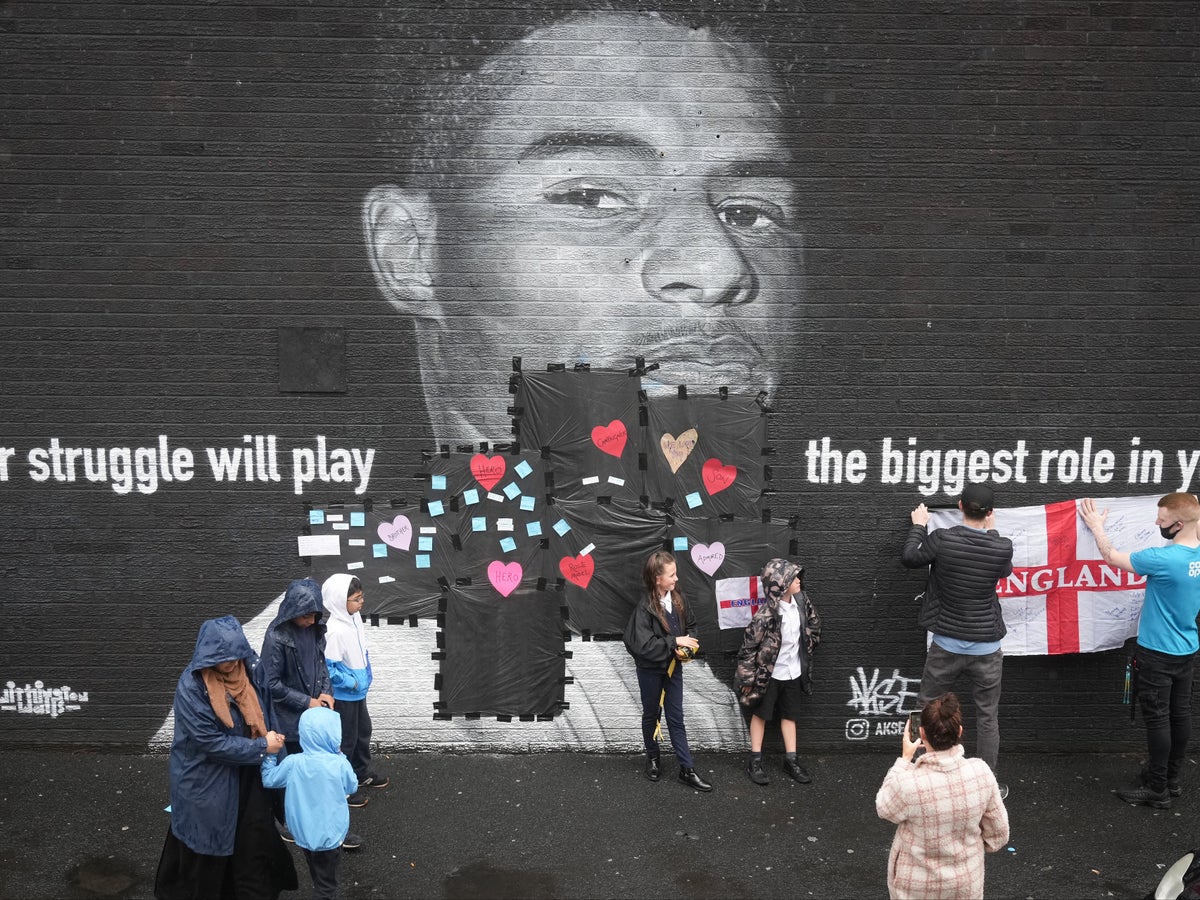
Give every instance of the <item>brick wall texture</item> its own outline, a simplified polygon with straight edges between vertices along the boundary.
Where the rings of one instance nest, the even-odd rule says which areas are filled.
[[[257,641],[285,584],[311,571],[296,550],[311,505],[420,495],[421,451],[442,443],[508,440],[511,356],[528,366],[657,362],[665,384],[705,382],[755,394],[770,372],[771,515],[790,519],[826,633],[800,730],[802,750],[864,745],[891,753],[921,674],[925,643],[915,617],[924,575],[901,568],[898,554],[915,504],[952,505],[965,479],[992,481],[1005,507],[1195,489],[1200,265],[1200,5],[1169,1],[682,3],[575,8],[568,2],[142,2],[0,1],[0,573],[0,744],[141,745],[165,740],[172,693],[203,619],[233,612]],[[619,642],[571,640],[570,709],[550,723],[434,717],[439,622],[425,618],[374,627],[376,740],[386,747],[637,749],[641,743],[632,665]],[[1004,749],[1136,749],[1143,738],[1121,703],[1126,651],[1008,658],[1001,711]],[[740,749],[746,736],[728,685],[728,659],[687,670],[689,736],[700,749]],[[221,450],[249,455],[256,467],[217,477]],[[353,468],[352,451],[374,451],[369,474]]]

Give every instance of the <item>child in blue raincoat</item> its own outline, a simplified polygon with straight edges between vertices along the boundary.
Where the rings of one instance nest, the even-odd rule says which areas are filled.
[[[345,798],[357,789],[358,781],[347,759],[341,752],[341,718],[334,710],[316,706],[305,711],[299,718],[299,742],[303,752],[288,755],[279,763],[273,753],[262,761],[262,781],[267,788],[285,788],[285,811],[288,828],[307,860],[316,899],[335,897],[342,844],[349,829],[349,809]]]

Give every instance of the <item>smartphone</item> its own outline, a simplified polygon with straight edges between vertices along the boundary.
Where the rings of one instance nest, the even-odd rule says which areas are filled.
[[[909,735],[910,740],[915,742],[920,740],[921,715],[921,711],[915,711],[910,713],[908,721]]]

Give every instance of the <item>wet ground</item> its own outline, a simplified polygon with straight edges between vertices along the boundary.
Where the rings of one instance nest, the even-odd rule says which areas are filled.
[[[816,782],[805,787],[789,781],[770,757],[771,784],[761,788],[747,781],[741,755],[704,755],[697,765],[716,790],[699,795],[676,782],[671,764],[659,784],[644,781],[639,757],[585,754],[485,755],[421,753],[378,756],[378,768],[393,778],[389,788],[372,791],[366,808],[351,810],[352,828],[366,839],[362,850],[344,855],[341,873],[342,898],[621,898],[886,897],[886,860],[894,827],[875,818],[874,795],[893,758],[876,754],[840,754],[805,758]],[[0,758],[0,898],[151,898],[153,875],[168,823],[166,757],[76,752],[7,751]],[[1124,805],[1111,792],[1136,774],[1137,759],[1117,756],[1009,754],[1002,759],[1012,831],[1009,846],[987,859],[987,897],[1144,897],[1175,858],[1200,845],[1200,773],[1189,765],[1183,797],[1165,812]],[[308,876],[300,852],[293,848],[302,890],[283,897],[309,896]]]

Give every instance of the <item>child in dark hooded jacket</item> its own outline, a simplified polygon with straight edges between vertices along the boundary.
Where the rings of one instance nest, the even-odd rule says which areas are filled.
[[[348,834],[349,818],[346,796],[356,790],[357,780],[352,768],[341,751],[341,718],[331,709],[317,707],[306,710],[299,718],[299,741],[303,752],[286,756],[279,764],[273,753],[262,761],[262,781],[267,788],[285,788],[285,810],[288,827],[306,857],[316,898],[335,897],[342,844]]]
[[[779,718],[785,749],[784,773],[799,783],[811,783],[811,775],[797,759],[796,720],[802,695],[812,692],[812,655],[820,641],[821,621],[809,596],[803,587],[803,566],[785,559],[774,558],[765,565],[761,578],[766,602],[759,606],[745,632],[742,647],[738,654],[735,682],[741,704],[752,711],[750,723],[751,752],[747,764],[748,777],[757,785],[766,785],[770,781],[762,767],[762,746],[767,722]]]
[[[263,642],[261,656],[267,670],[269,686],[279,730],[285,734],[287,752],[299,752],[301,748],[297,738],[299,717],[306,709],[323,706],[333,709],[334,703],[325,657],[325,627],[320,621],[323,615],[321,587],[313,579],[296,579],[289,584],[276,617],[268,627]]]

